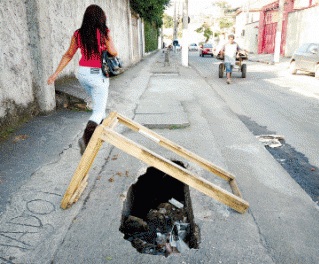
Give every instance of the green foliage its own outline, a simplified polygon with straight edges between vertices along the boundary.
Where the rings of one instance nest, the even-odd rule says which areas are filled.
[[[214,5],[219,7],[223,9],[230,9],[231,7],[228,3],[227,1],[219,1],[215,3],[214,4]]]
[[[228,20],[229,19],[223,18],[221,19],[220,19],[219,23],[220,29],[222,29],[229,28],[233,26],[233,22]]]
[[[130,0],[130,4],[132,9],[137,13],[146,21],[151,23],[155,23],[155,24],[158,28],[161,27],[162,23],[162,17],[166,6],[168,6],[170,0]]]
[[[165,28],[173,28],[174,24],[173,17],[168,15],[164,13],[163,18],[163,23]]]
[[[225,15],[228,14],[230,14],[235,11],[235,10],[231,8],[231,4],[230,6],[227,1],[219,1],[214,4],[214,5],[219,7],[219,8],[223,9]],[[219,19],[219,27],[221,30],[224,29],[229,28],[233,26],[233,22],[230,20],[224,17]]]
[[[144,20],[144,24],[145,46],[145,51],[147,52],[155,50],[158,48],[158,33],[159,35],[158,28],[162,27],[163,22],[162,17],[163,19],[163,14],[165,9],[169,4],[170,0],[130,0],[130,4],[133,11],[140,15]]]
[[[195,30],[198,33],[203,33],[203,34],[205,38],[205,42],[208,42],[211,37],[212,37],[213,33],[209,26],[205,23],[203,25]]]
[[[145,45],[145,51],[148,52],[155,50],[158,48],[158,33],[159,35],[158,29],[155,23],[151,23],[147,21],[144,21],[144,27]]]

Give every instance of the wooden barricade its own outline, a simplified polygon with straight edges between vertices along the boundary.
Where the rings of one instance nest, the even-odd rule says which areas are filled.
[[[242,196],[237,185],[235,176],[227,172],[208,161],[161,136],[149,129],[113,111],[96,129],[83,155],[61,202],[61,206],[64,210],[69,207],[78,200],[80,196],[87,184],[88,172],[103,142],[108,142],[121,150],[139,159],[147,164],[156,168],[203,193],[228,206],[241,213],[245,212],[249,206],[248,202],[242,199]],[[119,124],[124,125],[134,131],[139,133],[155,142],[159,145],[200,166],[204,169],[220,177],[229,183],[233,193],[227,191],[203,178],[198,176],[186,169],[140,145],[113,130]]]

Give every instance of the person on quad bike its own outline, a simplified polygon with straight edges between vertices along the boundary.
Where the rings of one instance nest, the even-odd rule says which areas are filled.
[[[227,84],[230,84],[231,82],[231,77],[232,69],[236,62],[236,57],[237,53],[241,50],[239,46],[234,40],[235,38],[233,34],[230,34],[228,37],[228,43],[225,44],[222,49],[221,52],[223,55],[224,59],[224,63],[226,70]]]

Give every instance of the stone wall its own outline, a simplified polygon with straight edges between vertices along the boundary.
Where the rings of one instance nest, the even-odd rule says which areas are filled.
[[[302,10],[296,11],[289,14],[288,19],[287,37],[286,44],[285,56],[291,57],[295,50],[304,43],[311,42],[319,43],[318,24],[319,10],[319,6],[314,6],[316,7],[309,8]]]
[[[45,83],[49,75],[53,73],[63,55],[69,46],[73,32],[81,26],[83,14],[87,6],[91,4],[98,4],[107,14],[107,24],[111,30],[114,41],[124,65],[127,66],[140,60],[143,54],[141,47],[142,32],[140,28],[142,24],[140,19],[131,15],[129,0],[49,0],[45,1],[39,0],[1,0],[0,11],[0,114],[0,127],[2,128],[8,125],[13,125],[24,117],[39,114],[46,114],[55,110],[55,93],[54,86],[49,86]],[[79,51],[61,74],[59,78],[63,78],[75,75],[77,68],[79,56]]]

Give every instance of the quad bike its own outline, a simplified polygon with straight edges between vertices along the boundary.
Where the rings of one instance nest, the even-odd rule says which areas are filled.
[[[246,63],[243,63],[243,61],[248,59],[248,57],[247,53],[243,52],[238,52],[236,56],[236,62],[234,66],[232,66],[233,68],[233,70],[237,70],[237,71],[242,73],[242,78],[246,78],[247,68],[247,67]],[[219,78],[223,78],[225,70],[225,66],[223,62],[219,64]],[[222,54],[220,52],[217,57],[217,59],[224,60],[224,58]]]

